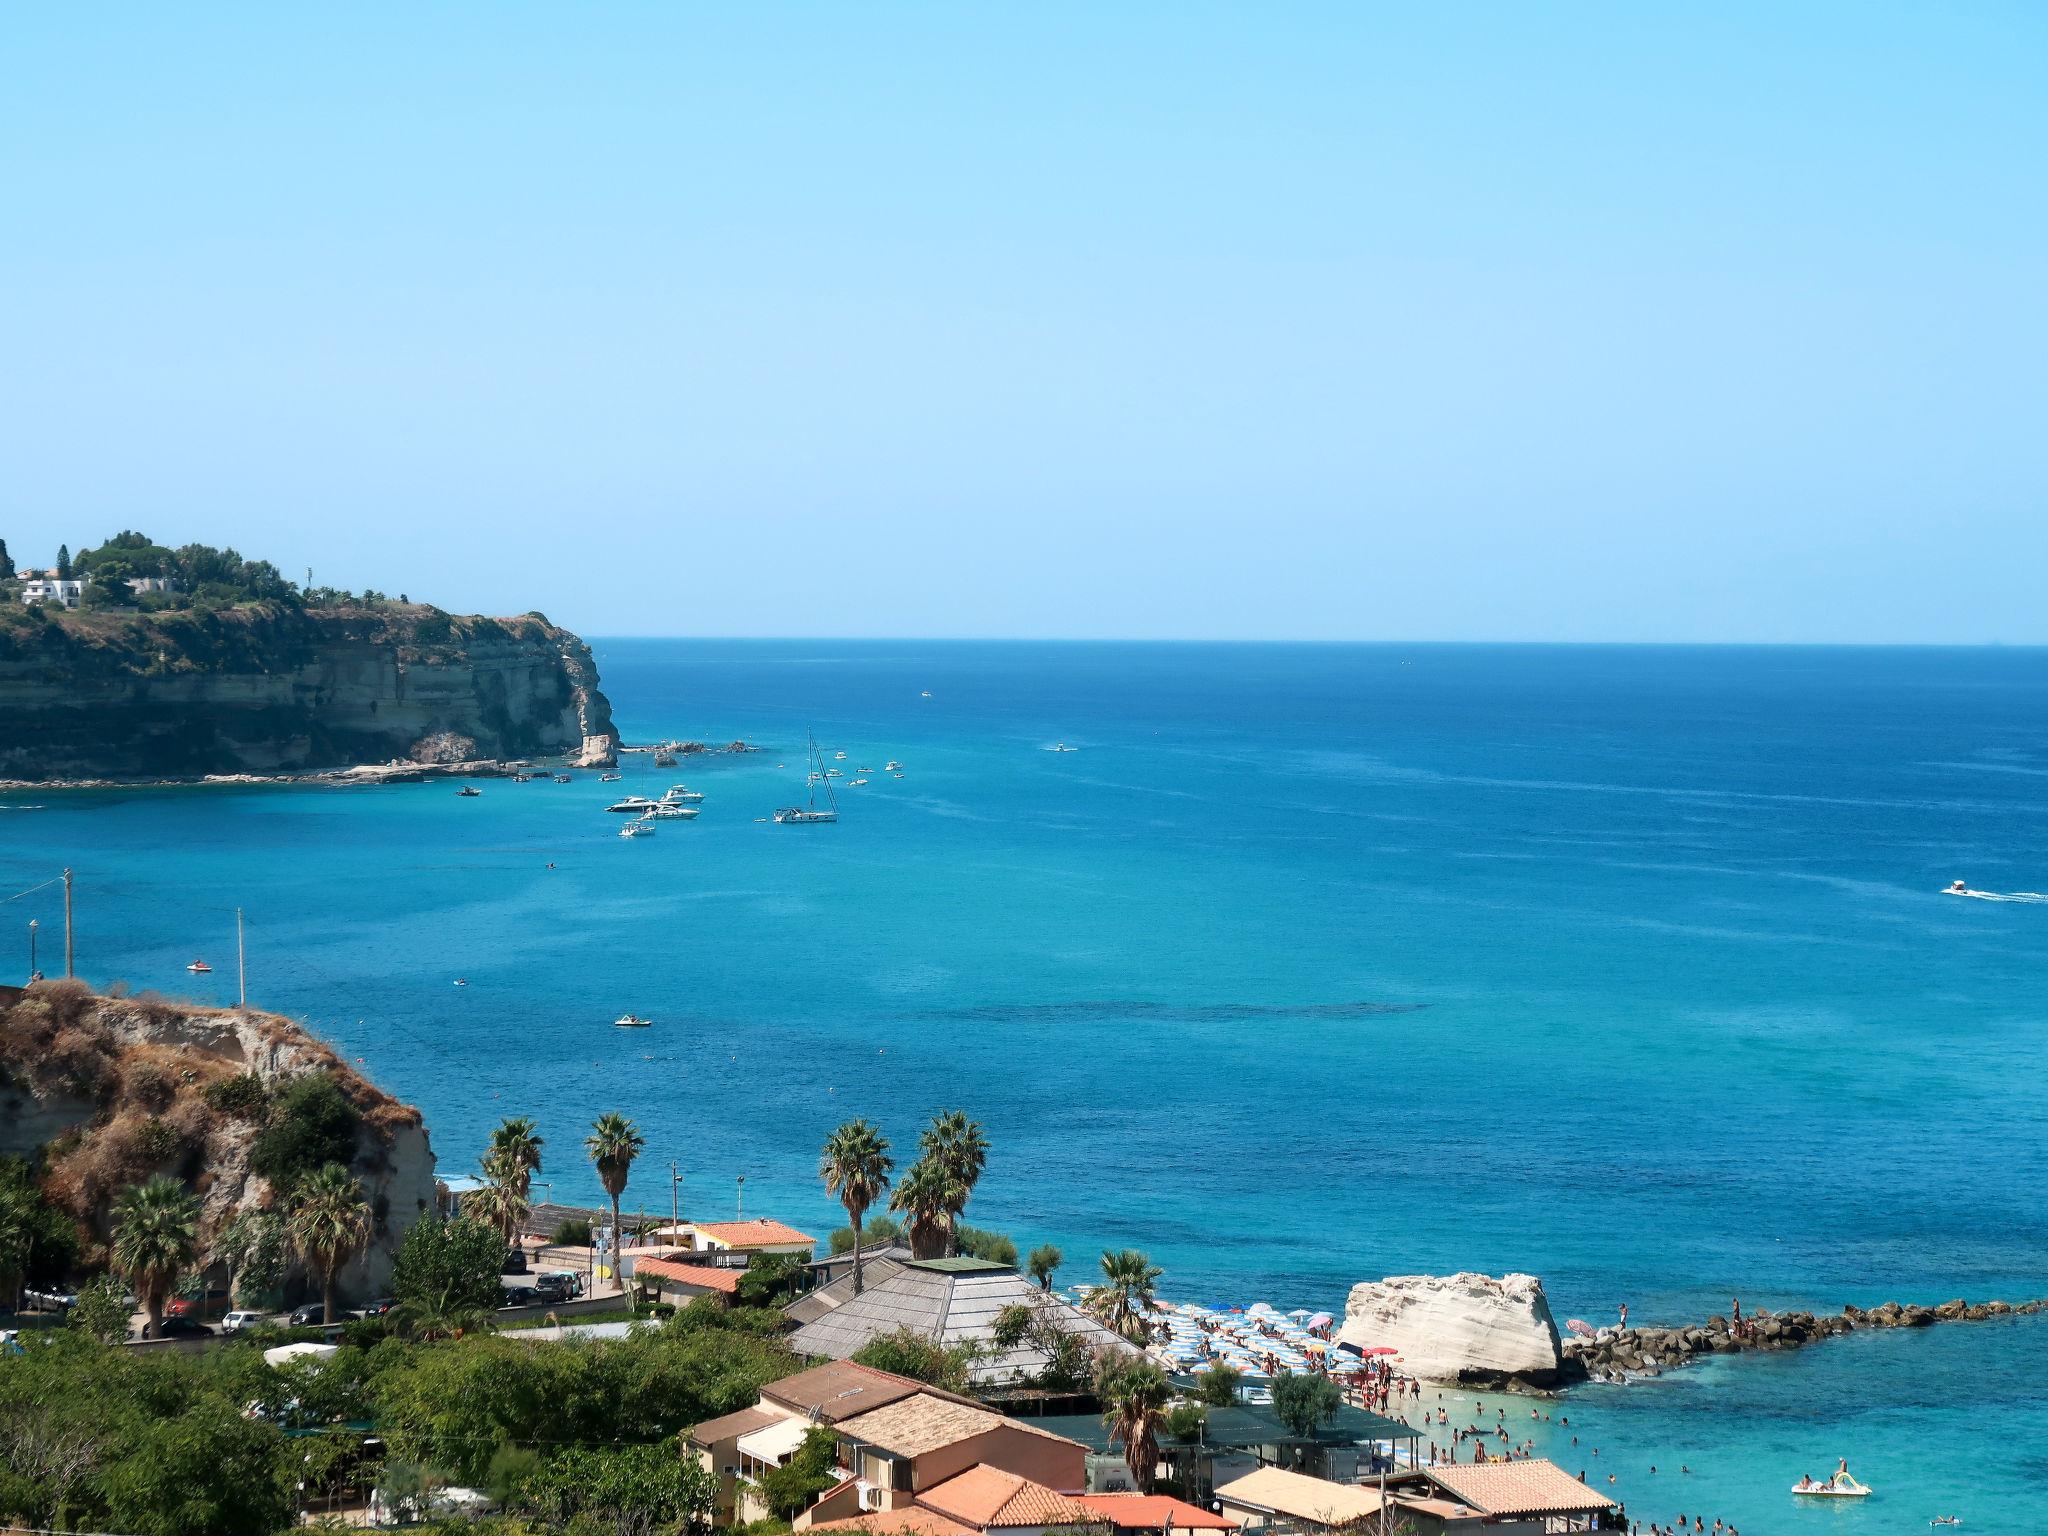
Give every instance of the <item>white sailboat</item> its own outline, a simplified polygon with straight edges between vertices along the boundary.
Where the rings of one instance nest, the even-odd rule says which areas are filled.
[[[822,754],[813,737],[809,742],[813,769],[807,780],[808,800],[804,807],[777,808],[772,815],[776,823],[806,824],[836,822],[838,814],[831,783],[824,770]],[[822,810],[816,806],[817,789],[822,782],[828,799],[828,807]]]

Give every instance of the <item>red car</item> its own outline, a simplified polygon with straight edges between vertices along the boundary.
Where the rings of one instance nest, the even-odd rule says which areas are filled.
[[[197,1296],[178,1296],[171,1299],[166,1308],[166,1317],[197,1319],[220,1316],[228,1309],[229,1297],[226,1289],[210,1289]]]

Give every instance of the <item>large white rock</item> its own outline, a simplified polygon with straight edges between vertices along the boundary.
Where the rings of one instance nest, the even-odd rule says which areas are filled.
[[[1539,1278],[1524,1273],[1493,1277],[1473,1272],[1448,1276],[1398,1276],[1356,1285],[1350,1293],[1339,1340],[1365,1348],[1384,1346],[1399,1350],[1404,1369],[1424,1380],[1494,1382],[1510,1376],[1540,1385],[1556,1379],[1562,1359],[1559,1335]]]

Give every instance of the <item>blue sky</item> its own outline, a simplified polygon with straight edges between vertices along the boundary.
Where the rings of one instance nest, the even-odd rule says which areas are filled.
[[[0,531],[20,559],[136,525],[165,541],[227,542],[329,580],[496,612],[539,607],[589,633],[2048,642],[2048,388],[2048,9],[2037,5],[1036,5],[43,7],[12,12],[0,67]]]

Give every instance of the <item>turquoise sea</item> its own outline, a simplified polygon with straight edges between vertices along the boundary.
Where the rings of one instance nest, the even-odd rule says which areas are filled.
[[[76,868],[80,972],[94,981],[230,1001],[235,906],[247,909],[252,1000],[300,1017],[427,1116],[445,1169],[462,1171],[500,1115],[539,1117],[555,1199],[596,1199],[576,1143],[594,1113],[625,1110],[650,1141],[627,1202],[667,1211],[673,1159],[686,1213],[766,1213],[823,1235],[836,1220],[814,1177],[817,1145],[841,1118],[873,1116],[906,1156],[932,1110],[962,1105],[984,1122],[996,1148],[970,1220],[1064,1247],[1074,1280],[1104,1244],[1146,1248],[1180,1299],[1339,1306],[1351,1281],[1416,1270],[1523,1269],[1543,1275],[1561,1319],[1679,1321],[1726,1309],[2048,1295],[2048,903],[1944,897],[1952,878],[2000,894],[2048,889],[2048,653],[2036,651],[609,641],[596,654],[627,738],[749,739],[768,750],[661,769],[629,756],[624,785],[487,782],[476,800],[448,785],[47,793],[0,798],[0,896]],[[1904,1532],[1959,1512],[1973,1531],[2048,1531],[2048,1321],[2032,1320],[1855,1337],[1786,1357],[1721,1360],[1644,1385],[1579,1390],[1538,1439],[1661,1525],[1685,1510],[1753,1531]],[[759,820],[799,793],[807,728],[851,779],[837,826],[778,827]],[[707,793],[703,816],[627,842],[603,804],[683,780]],[[1783,1490],[1842,1455],[1880,1494],[1856,1507],[1797,1508]],[[26,968],[25,920],[42,919],[48,971],[62,910],[48,889],[0,907],[7,975]],[[656,1019],[648,1033],[610,1027],[627,1008]]]

